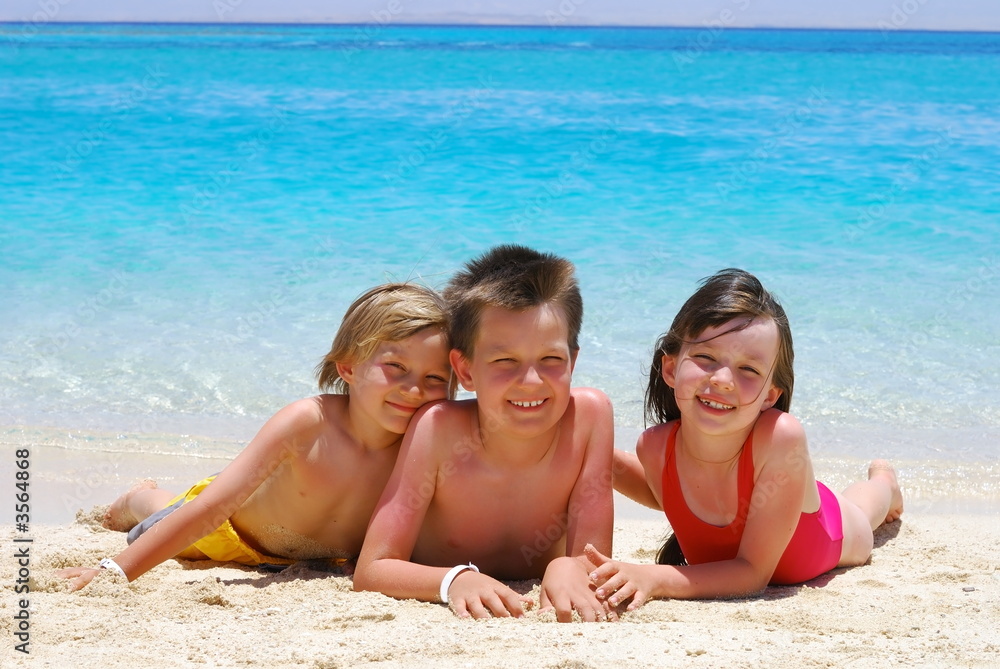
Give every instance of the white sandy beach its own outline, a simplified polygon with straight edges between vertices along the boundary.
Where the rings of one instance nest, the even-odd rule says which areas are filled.
[[[392,599],[378,594],[353,592],[350,577],[317,571],[302,563],[276,575],[228,564],[167,561],[130,585],[105,572],[83,591],[71,594],[53,571],[66,566],[91,564],[124,548],[124,535],[101,528],[95,520],[102,509],[95,506],[68,525],[32,526],[30,594],[16,595],[11,586],[17,577],[15,527],[2,527],[4,595],[0,602],[0,636],[4,641],[2,666],[104,669],[146,667],[473,667],[522,666],[574,668],[620,666],[790,667],[901,666],[994,667],[1000,654],[1000,557],[1000,524],[990,515],[938,515],[917,511],[877,531],[875,555],[867,566],[835,571],[802,587],[771,587],[761,597],[728,601],[654,601],[615,624],[556,624],[553,615],[531,612],[521,620],[460,621],[443,605]],[[649,562],[666,526],[653,520],[627,520],[616,523],[615,558]],[[14,650],[21,598],[29,599],[29,656]],[[513,584],[537,597],[537,581]]]

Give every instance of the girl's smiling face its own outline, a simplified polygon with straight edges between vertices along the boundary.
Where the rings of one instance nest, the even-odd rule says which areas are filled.
[[[705,330],[694,341],[684,343],[676,356],[664,355],[662,361],[663,379],[674,391],[676,401],[684,420],[696,420],[707,431],[713,433],[743,428],[752,424],[760,413],[774,405],[782,391],[773,384],[773,372],[778,353],[779,336],[775,322],[767,318],[757,318],[748,323],[746,318],[739,318]]]

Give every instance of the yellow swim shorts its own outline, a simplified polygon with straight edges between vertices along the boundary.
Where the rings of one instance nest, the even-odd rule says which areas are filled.
[[[238,534],[230,522],[226,520],[214,531],[196,542],[190,547],[179,553],[176,557],[187,559],[201,559],[202,555],[219,562],[230,561],[253,566],[265,563],[288,565],[293,563],[297,560],[266,555],[259,552],[245,542]],[[181,506],[177,502],[187,503],[199,494],[216,478],[215,474],[198,482],[188,490],[174,498],[166,508],[176,505]],[[192,550],[197,549],[201,554]]]

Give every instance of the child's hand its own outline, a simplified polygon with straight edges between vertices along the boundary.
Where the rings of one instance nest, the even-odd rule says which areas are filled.
[[[54,573],[58,577],[71,579],[71,591],[76,591],[81,589],[91,582],[101,570],[100,568],[74,567],[60,570]]]
[[[601,554],[596,548],[589,544],[585,548],[586,557],[598,567],[590,573],[590,579],[597,588],[596,595],[600,600],[605,601],[612,610],[631,598],[631,602],[626,606],[626,611],[632,611],[643,605],[650,597],[651,585],[648,581],[648,565],[643,565],[619,562]]]
[[[617,620],[617,615],[603,602],[598,599],[591,584],[585,567],[581,560],[571,557],[560,557],[552,561],[546,569],[541,586],[541,611],[555,609],[558,622],[571,622],[574,609],[578,612],[583,620],[587,622]]]
[[[468,570],[456,577],[449,590],[448,599],[456,615],[462,618],[471,617],[477,619],[496,617],[522,617],[525,609],[534,605],[531,599],[520,595],[509,587],[489,576]]]

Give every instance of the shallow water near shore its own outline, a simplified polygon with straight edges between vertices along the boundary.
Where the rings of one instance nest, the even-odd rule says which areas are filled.
[[[0,420],[9,440],[36,443],[101,459],[118,450],[152,456],[231,457],[280,406],[316,392],[312,374],[349,302],[372,283],[412,277],[439,288],[462,263],[495,243],[516,241],[566,256],[577,264],[586,309],[575,383],[604,389],[614,402],[620,447],[631,448],[642,425],[641,399],[653,343],[700,279],[725,266],[741,266],[755,273],[782,299],[791,320],[797,355],[793,412],[805,423],[820,478],[826,461],[834,478],[875,456],[900,461],[932,499],[962,499],[976,491],[995,501],[1000,450],[1000,301],[1000,145],[999,43],[991,35],[805,31],[722,31],[707,43],[691,30],[382,27],[361,39],[353,27],[49,25],[29,37],[0,25],[0,104],[5,158],[0,164],[0,287]]]

